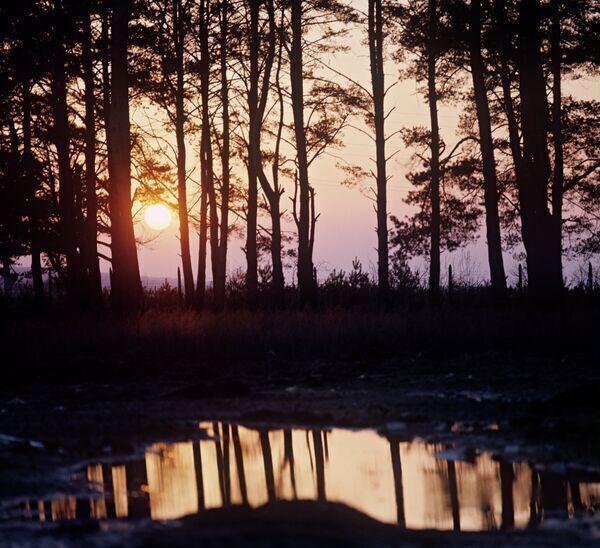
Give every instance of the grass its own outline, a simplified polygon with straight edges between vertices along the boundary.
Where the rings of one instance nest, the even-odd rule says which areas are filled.
[[[434,309],[425,307],[382,310],[362,307],[311,311],[233,311],[218,315],[180,310],[150,310],[136,317],[125,318],[109,315],[70,315],[66,313],[43,317],[23,317],[0,322],[3,379],[8,383],[57,382],[127,378],[132,379],[148,376],[199,374],[241,366],[294,367],[317,360],[333,362],[404,362],[407,358],[424,357],[435,360],[482,354],[498,354],[520,358],[530,356],[553,358],[566,355],[600,356],[600,310],[596,307],[575,303],[558,309],[546,310],[519,305],[501,307],[445,305]]]

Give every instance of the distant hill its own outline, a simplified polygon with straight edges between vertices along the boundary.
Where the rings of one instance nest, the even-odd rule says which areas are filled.
[[[166,282],[173,287],[177,287],[177,278],[173,277],[164,277],[144,276],[141,277],[142,281],[142,285],[147,288],[152,289],[160,287]],[[27,286],[30,282],[30,278],[28,275],[30,271],[29,267],[18,266],[13,267],[13,271],[22,276],[19,281],[16,282],[16,285],[22,284]],[[102,286],[105,288],[110,288],[110,280],[108,272],[102,272],[101,275]],[[44,274],[44,280],[47,281],[47,276]]]

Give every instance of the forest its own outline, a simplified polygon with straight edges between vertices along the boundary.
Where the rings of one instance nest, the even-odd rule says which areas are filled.
[[[600,537],[600,75],[600,0],[22,0],[0,3],[0,546],[145,546],[306,546],[593,547]],[[480,260],[481,272],[473,277],[458,263],[461,256]],[[158,266],[166,281],[151,285],[149,268]]]
[[[278,1],[177,0],[112,2],[28,1],[2,7],[0,175],[0,253],[6,298],[18,273],[26,277],[30,301],[40,310],[56,295],[72,309],[93,309],[107,305],[127,313],[148,305],[141,282],[137,247],[144,244],[135,231],[142,205],[162,202],[178,214],[180,255],[180,298],[188,308],[223,310],[232,291],[247,306],[316,305],[324,288],[361,288],[384,304],[396,293],[426,292],[432,304],[441,300],[441,255],[482,239],[487,251],[486,291],[501,302],[508,294],[506,253],[522,255],[517,288],[539,302],[560,299],[565,289],[564,262],[585,265],[584,289],[592,292],[598,283],[592,265],[600,250],[600,135],[598,125],[599,6],[597,2],[412,0],[406,2]],[[319,197],[310,178],[315,164],[328,155],[339,157],[340,181],[367,188],[376,228],[377,266],[372,277],[357,264],[349,274],[335,269],[326,280],[319,280],[313,258],[315,239],[319,237]],[[387,122],[394,109],[385,102],[397,82],[412,80],[430,115],[427,126],[403,127]],[[394,215],[387,188],[399,147],[411,154],[405,215]],[[350,33],[360,33],[361,54],[368,55],[370,75],[348,74],[336,69],[336,56],[347,52]],[[363,165],[344,157],[345,134],[353,128],[373,142],[373,162]],[[228,276],[228,245],[233,236],[244,241],[244,275]],[[439,111],[447,104],[461,111],[456,137],[440,131]],[[592,81],[595,99],[577,97],[577,82]],[[416,257],[422,260],[428,272],[419,278],[410,265]],[[100,262],[110,269],[110,288],[102,284]],[[192,256],[191,241],[199,241],[197,256]],[[25,275],[13,267],[28,263]],[[452,273],[446,282],[452,292]]]

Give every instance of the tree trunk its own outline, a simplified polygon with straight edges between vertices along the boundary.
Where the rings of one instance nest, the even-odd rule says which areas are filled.
[[[268,0],[267,7],[269,14],[269,24],[268,49],[262,64],[263,68],[261,89],[259,95],[259,82],[261,75],[259,71],[260,40],[259,29],[259,3],[251,1],[249,6],[250,12],[250,45],[249,49],[250,63],[250,87],[248,95],[249,117],[249,139],[248,143],[249,161],[255,174],[268,201],[271,218],[271,233],[272,287],[275,302],[280,306],[283,302],[284,280],[283,272],[281,236],[281,220],[280,201],[281,195],[278,185],[278,162],[280,134],[276,138],[275,153],[273,162],[273,185],[269,182],[263,167],[262,146],[261,141],[262,125],[268,98],[271,75],[275,54],[276,31],[275,26],[273,0]],[[280,119],[280,129],[282,123]]]
[[[201,186],[200,213],[199,240],[198,271],[196,285],[196,300],[195,304],[197,308],[202,309],[205,303],[206,287],[206,257],[208,229],[208,195],[205,186],[204,176],[201,174],[202,181]]]
[[[110,52],[110,40],[109,36],[110,20],[109,11],[105,1],[102,5],[101,41],[102,55],[101,53],[102,65],[102,98],[103,118],[107,152],[107,168],[109,182],[114,178],[114,172],[112,162],[113,158],[111,140],[111,135],[109,130],[110,124]]]
[[[128,37],[128,26],[131,10],[131,2],[128,0],[114,3],[112,15],[111,52],[111,100],[108,132],[110,136],[109,156],[112,156],[112,176],[109,187],[113,281],[113,302],[116,309],[123,312],[132,312],[138,310],[142,303],[142,291],[132,215],[131,185],[130,136],[127,51]]]
[[[219,311],[224,309],[225,303],[226,269],[228,233],[229,198],[230,180],[230,139],[229,84],[227,71],[228,37],[228,0],[221,0],[221,20],[220,24],[221,40],[220,56],[221,82],[221,100],[223,131],[221,153],[222,177],[221,191],[220,224],[219,242],[213,286],[214,290],[214,308]]]
[[[385,116],[384,105],[385,91],[383,49],[383,39],[382,0],[369,0],[368,24],[369,28],[368,33],[370,56],[370,65],[373,96],[373,104],[375,131],[376,157],[377,174],[376,195],[378,251],[378,289],[380,301],[385,302],[389,291],[388,233],[387,220],[387,183],[385,146],[386,142],[385,133]]]
[[[210,64],[208,40],[208,0],[201,0],[200,5],[200,38],[201,60],[200,75],[202,103],[202,125],[200,154],[201,170],[201,193],[199,264],[199,269],[197,283],[197,307],[203,307],[205,303],[206,279],[206,256],[209,219],[209,209],[210,207],[211,247],[213,244],[213,229],[212,225],[214,221],[213,210],[216,211],[216,205],[214,201],[214,182],[212,149],[210,125],[209,98],[210,72]],[[214,254],[211,253],[211,258],[214,266]]]
[[[101,51],[102,83],[102,115],[107,155],[106,160],[107,166],[109,193],[109,217],[111,204],[110,191],[110,182],[115,179],[115,174],[113,162],[112,139],[110,128],[111,89],[110,66],[110,12],[107,1],[101,4],[101,41],[100,39]],[[114,285],[113,280],[112,257],[109,269],[111,300],[112,300]]]
[[[291,27],[292,39],[290,61],[291,94],[296,148],[299,191],[299,214],[297,219],[298,233],[298,281],[301,304],[314,304],[316,300],[315,281],[314,283],[311,243],[311,220],[310,187],[308,173],[307,149],[304,122],[303,67],[302,38],[302,0],[291,0]]]
[[[247,213],[246,224],[246,247],[245,251],[247,264],[246,279],[245,278],[248,304],[251,307],[256,306],[258,297],[258,259],[257,244],[258,214],[257,210],[258,206],[258,179],[252,162],[248,158],[248,168],[247,166],[248,178]],[[248,152],[249,157],[251,152]]]
[[[280,38],[279,50],[277,60],[277,67],[275,77],[275,84],[277,92],[279,108],[279,116],[272,169],[273,190],[276,197],[276,203],[271,204],[272,234],[273,287],[275,304],[278,306],[283,306],[285,298],[285,280],[283,268],[282,253],[281,221],[280,200],[283,191],[280,187],[279,179],[280,161],[280,149],[285,122],[284,99],[281,84],[281,72],[283,60],[283,50],[284,46],[283,39]],[[273,26],[274,30],[276,29],[274,18],[273,1],[271,0],[269,4],[271,8]]]
[[[272,271],[272,287],[274,303],[277,306],[282,306],[284,303],[284,295],[285,283],[283,270],[282,251],[281,220],[280,202],[279,197],[279,192],[275,192],[273,196],[278,196],[269,203],[272,227],[271,234],[271,249]]]
[[[214,184],[214,173],[211,134],[211,124],[209,108],[210,69],[211,65],[208,40],[209,6],[209,0],[201,2],[201,79],[202,107],[202,135],[201,152],[203,188],[203,192],[206,196],[209,216],[208,226],[210,233],[211,263],[213,282],[213,289],[215,279],[218,272],[219,223],[217,210],[216,195]]]
[[[247,271],[246,276],[246,287],[250,306],[256,306],[258,288],[257,219],[258,189],[258,171],[260,167],[255,159],[257,142],[256,129],[258,114],[258,82],[259,76],[258,17],[259,3],[249,0],[250,22],[249,51],[249,62],[248,113],[249,119],[248,156],[248,186],[247,209],[246,248]]]
[[[184,106],[184,44],[185,36],[184,23],[181,12],[181,0],[173,0],[173,25],[176,63],[176,86],[175,93],[177,160],[178,198],[178,211],[180,230],[180,244],[185,296],[185,302],[188,307],[194,305],[195,293],[190,248],[190,241],[187,202],[186,161],[186,148],[184,130],[185,115]]]
[[[88,297],[90,304],[94,306],[100,306],[102,302],[102,290],[97,248],[97,218],[98,212],[96,190],[96,141],[94,76],[91,52],[92,43],[91,32],[91,12],[87,9],[83,16],[82,59],[85,90],[85,175],[86,201],[86,211],[84,248],[85,266],[87,275]]]
[[[30,244],[31,266],[35,305],[37,309],[44,309],[45,301],[40,244],[39,223],[35,193],[37,185],[32,170],[32,139],[31,116],[31,98],[30,81],[28,69],[30,61],[30,42],[26,19],[23,18],[23,62],[25,66],[22,67],[23,78],[22,83],[23,133],[23,164],[25,181],[29,188],[28,205],[30,232]]]
[[[550,164],[548,154],[548,109],[541,51],[540,20],[540,0],[522,0],[520,10],[519,35],[519,84],[521,100],[521,117],[524,155],[523,160],[523,187],[521,191],[521,212],[523,241],[526,249],[530,295],[536,300],[551,298],[556,298],[561,294],[563,286],[560,247],[556,242],[558,232],[555,228],[555,219],[548,208],[548,186],[550,178]]]
[[[504,296],[506,291],[506,279],[502,254],[502,247],[498,205],[498,185],[495,162],[490,113],[484,71],[484,66],[481,49],[481,21],[482,15],[481,0],[471,0],[469,39],[471,69],[480,136],[479,140],[482,157],[484,180],[484,199],[486,215],[486,228],[488,257],[492,290],[499,297]]]
[[[431,176],[430,189],[431,211],[430,242],[430,263],[429,292],[432,303],[439,303],[440,283],[440,234],[441,226],[440,211],[440,135],[437,106],[436,71],[437,51],[437,0],[429,0],[428,8],[429,16],[429,36],[430,42],[428,46],[428,100],[430,112],[431,132],[431,140],[430,144],[431,154]]]
[[[67,278],[66,282],[68,302],[72,305],[79,305],[82,299],[81,274],[81,258],[77,249],[77,237],[75,195],[75,191],[70,162],[70,143],[67,98],[66,77],[66,64],[64,44],[65,32],[65,15],[63,11],[61,0],[55,0],[54,5],[55,29],[53,59],[52,90],[52,99],[54,126],[53,130],[57,156],[59,183],[59,196],[61,220],[61,242],[67,265]]]
[[[212,147],[210,137],[210,126],[208,126],[208,140],[206,144],[205,152],[207,156],[207,170],[209,221],[209,232],[211,264],[213,288],[213,305],[214,303],[214,285],[215,281],[219,276],[218,264],[219,260],[219,223],[217,197],[215,186],[213,166]],[[210,124],[210,120],[206,121]]]
[[[560,267],[562,273],[562,217],[564,182],[564,163],[563,140],[562,111],[562,77],[561,73],[562,59],[560,0],[552,0],[551,4],[552,14],[551,43],[551,62],[553,79],[552,92],[552,125],[554,156],[554,165],[552,185],[552,211],[554,222],[554,236],[555,254],[559,255]]]

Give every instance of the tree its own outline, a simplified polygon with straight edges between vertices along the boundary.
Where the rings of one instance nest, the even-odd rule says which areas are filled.
[[[208,212],[209,204],[213,204],[211,212],[211,223],[215,221],[213,216],[216,212],[216,205],[214,201],[214,178],[209,101],[210,72],[212,63],[209,46],[210,0],[201,0],[199,8],[199,33],[200,65],[199,70],[201,94],[201,135],[200,158],[201,182],[200,225],[200,237],[198,271],[196,292],[197,306],[203,307],[205,299],[206,275],[206,250],[208,235]]]
[[[549,121],[541,45],[541,12],[539,0],[521,0],[519,16],[518,57],[520,104],[520,115],[522,128],[523,148],[522,163],[523,179],[518,182],[519,187],[523,240],[527,253],[529,291],[535,298],[559,295],[563,286],[560,245],[557,241],[561,232],[556,226],[559,221],[558,212],[550,212],[548,205],[548,187],[551,171],[548,149],[548,139]]]
[[[427,46],[427,73],[428,101],[430,113],[431,133],[430,147],[431,151],[431,180],[430,184],[431,202],[431,225],[430,230],[431,234],[429,290],[432,299],[435,303],[439,298],[440,269],[440,135],[437,104],[438,96],[436,82],[437,46],[438,48],[437,4],[436,0],[429,0],[428,5],[429,31],[429,42]]]
[[[158,0],[144,4],[140,11],[146,24],[139,28],[137,48],[140,52],[138,58],[147,64],[139,80],[139,91],[162,109],[166,116],[167,128],[175,133],[174,161],[177,183],[176,197],[179,222],[179,233],[185,300],[187,306],[193,306],[195,298],[195,291],[191,260],[186,161],[187,155],[185,135],[190,129],[189,115],[186,108],[190,98],[187,70],[189,62],[189,53],[190,15],[187,4],[180,0]],[[160,141],[162,134],[149,135],[150,140]]]
[[[65,28],[67,16],[64,10],[63,0],[54,0],[53,8],[54,38],[52,44],[52,91],[53,129],[54,143],[57,153],[61,222],[61,236],[62,246],[66,257],[67,271],[67,295],[72,305],[77,305],[82,302],[83,291],[82,260],[78,244],[76,218],[76,194],[74,176],[70,162],[70,130],[68,117],[66,61],[65,44],[67,29]]]
[[[290,95],[292,111],[293,133],[296,161],[294,178],[295,188],[293,203],[293,214],[298,234],[298,284],[301,303],[313,305],[316,301],[316,283],[313,259],[316,223],[318,219],[315,204],[315,191],[309,180],[309,168],[328,148],[344,146],[341,137],[343,129],[348,125],[348,119],[356,110],[356,98],[340,84],[317,73],[315,65],[319,65],[318,56],[344,48],[337,45],[334,38],[342,36],[346,24],[356,20],[356,13],[349,6],[335,0],[307,2],[291,0],[290,5],[289,43],[285,45],[288,51],[290,68]],[[303,38],[305,33],[320,33],[320,39],[312,41]],[[309,92],[305,94],[305,83],[310,83]],[[305,61],[305,53],[310,62]],[[306,119],[312,122],[305,125]],[[305,119],[305,110],[309,113]]]
[[[467,198],[473,186],[473,158],[461,153],[461,148],[466,141],[461,140],[448,152],[444,141],[440,139],[439,182],[440,186],[439,221],[440,251],[452,252],[472,242],[477,236],[481,211],[477,204]],[[414,149],[418,168],[408,173],[407,178],[414,187],[407,195],[406,204],[417,207],[415,214],[402,219],[392,216],[394,230],[391,241],[400,260],[405,261],[414,256],[431,257],[431,237],[433,221],[431,191],[431,133],[428,128],[418,127],[403,130],[402,134],[405,145]],[[437,295],[430,293],[434,303]]]
[[[172,0],[173,39],[175,50],[176,81],[175,86],[175,120],[177,147],[178,208],[180,229],[180,241],[186,304],[189,306],[193,305],[195,296],[194,284],[191,261],[188,213],[187,195],[186,166],[185,123],[186,115],[184,106],[185,88],[184,46],[186,35],[186,27],[185,14],[182,8],[182,0]]]
[[[36,189],[38,185],[35,174],[32,146],[32,93],[31,95],[33,65],[32,44],[32,30],[31,25],[35,15],[29,2],[25,2],[23,9],[23,15],[19,20],[19,31],[22,36],[21,55],[16,57],[15,72],[20,75],[22,111],[23,155],[22,162],[23,180],[27,195],[27,209],[29,224],[31,265],[34,297],[37,308],[42,309],[45,305],[45,300],[41,259],[40,224],[38,203],[36,199]]]
[[[486,86],[484,62],[482,57],[481,24],[483,16],[480,0],[471,0],[469,12],[469,24],[468,39],[470,64],[479,130],[479,142],[482,158],[484,181],[484,199],[486,215],[486,227],[487,245],[491,284],[493,291],[500,297],[504,295],[506,288],[506,279],[502,254],[502,248],[498,204],[498,186],[491,119]]]
[[[276,83],[278,87],[282,60],[281,52],[283,44],[280,43],[279,54],[276,59],[276,47],[277,33],[273,0],[266,0],[267,19],[266,46],[261,64],[261,49],[260,10],[259,3],[250,0],[249,5],[250,23],[249,44],[250,81],[248,93],[249,133],[248,139],[249,175],[251,181],[256,176],[267,199],[271,221],[271,234],[272,288],[275,302],[281,305],[283,301],[284,279],[282,256],[281,219],[280,199],[283,192],[279,185],[279,149],[283,124],[283,100],[278,101],[280,111],[273,160],[272,183],[265,174],[261,137],[263,130],[263,122],[270,92],[271,75],[275,60],[277,61]]]
[[[517,192],[522,239],[526,251],[530,294],[535,300],[560,297],[563,286],[562,265],[564,228],[568,225],[579,224],[583,217],[592,220],[594,215],[580,201],[582,195],[594,199],[585,189],[593,188],[599,165],[589,147],[574,149],[565,138],[565,109],[562,87],[562,76],[578,67],[597,63],[597,55],[591,52],[589,37],[594,36],[593,23],[599,5],[595,2],[585,8],[578,2],[560,5],[551,2],[548,10],[537,0],[524,0],[517,2],[498,0],[494,4],[495,31],[493,44],[501,83],[504,114],[506,118]],[[584,122],[586,108],[579,102],[581,130],[591,127]],[[549,104],[547,83],[551,83],[552,98]],[[564,217],[565,203],[569,203],[570,216]],[[578,140],[574,131],[569,136],[573,143]],[[569,183],[565,179],[567,171],[573,175]],[[571,153],[568,161],[564,153],[568,147]],[[569,108],[571,116],[578,109]]]
[[[383,13],[381,0],[369,0],[368,15],[368,31],[373,107],[373,115],[375,130],[377,181],[376,197],[378,250],[378,284],[379,294],[382,301],[386,299],[389,288],[388,231],[387,220],[387,190],[386,157],[385,146],[386,142],[385,129],[385,88],[383,46]]]
[[[429,211],[429,220],[420,226],[426,227],[429,234],[429,292],[432,303],[439,302],[440,284],[441,222],[440,188],[441,174],[440,160],[441,144],[438,110],[439,94],[437,80],[440,63],[448,49],[443,40],[443,34],[440,26],[442,19],[437,0],[410,2],[407,6],[398,8],[402,29],[399,37],[402,46],[413,54],[412,73],[418,81],[425,82],[426,88],[423,92],[427,99],[430,119],[430,129],[428,134],[420,131],[409,133],[405,131],[405,141],[415,144],[424,138],[428,141],[430,157],[427,161],[429,183],[426,192],[427,209],[423,208],[422,212]],[[402,228],[402,223],[396,220],[397,229]],[[400,231],[396,237],[397,243],[400,236]]]
[[[102,302],[102,289],[97,247],[98,225],[98,220],[96,160],[96,113],[95,82],[92,54],[91,9],[87,5],[82,14],[82,68],[85,91],[85,184],[86,198],[86,212],[84,246],[83,252],[87,282],[87,298],[92,305],[99,306]]]
[[[298,284],[301,302],[305,304],[313,304],[316,299],[316,290],[313,269],[311,235],[314,225],[314,208],[311,210],[311,188],[309,182],[307,149],[304,116],[304,90],[302,34],[303,30],[302,19],[303,6],[301,0],[291,0],[291,31],[290,68],[291,94],[297,162],[297,173],[299,201],[299,210],[297,218],[298,232]]]
[[[218,242],[213,259],[213,273],[214,305],[216,310],[222,310],[225,305],[225,294],[227,263],[227,256],[229,229],[229,217],[231,178],[230,155],[230,116],[229,93],[228,58],[229,20],[229,0],[222,0],[219,5],[220,27],[220,64],[221,86],[220,92],[222,119],[221,170],[221,180],[220,229],[218,235]]]
[[[112,6],[111,29],[111,84],[109,125],[107,129],[109,164],[112,168],[110,176],[109,188],[113,282],[112,295],[115,308],[120,311],[131,312],[138,310],[141,306],[142,293],[139,268],[131,209],[132,205],[131,192],[131,149],[130,136],[128,66],[127,53],[129,20],[132,12],[132,3],[128,0],[115,2]]]

